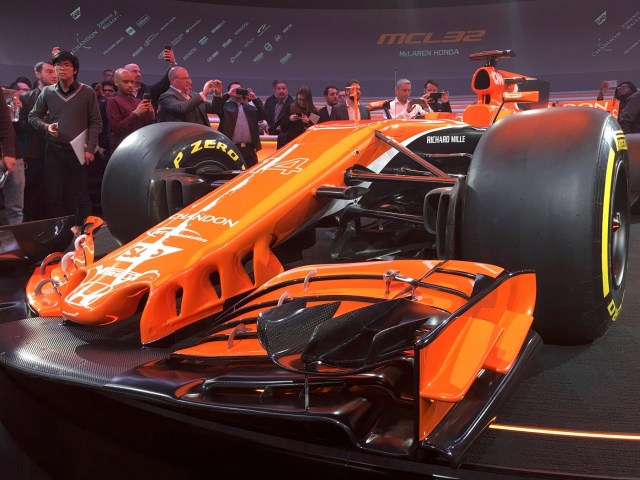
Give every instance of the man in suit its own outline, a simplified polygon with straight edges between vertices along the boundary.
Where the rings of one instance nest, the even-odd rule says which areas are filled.
[[[331,85],[324,88],[324,94],[326,105],[319,109],[319,117],[318,123],[329,121],[333,108],[338,102],[338,87]]]
[[[258,122],[267,118],[267,114],[264,105],[251,89],[242,90],[240,82],[230,82],[228,91],[218,102],[214,102],[214,113],[218,114],[220,121],[218,130],[234,142],[242,154],[248,168],[258,163],[257,153],[261,148]]]
[[[152,85],[149,85],[142,83],[142,75],[140,67],[136,64],[127,64],[124,68],[128,70],[132,75],[134,79],[134,85],[133,96],[143,100],[145,92],[151,95],[151,102],[155,111],[158,109],[159,96],[169,88],[170,84],[168,77],[169,69],[165,74],[160,81]],[[163,58],[173,67],[177,66],[175,59],[175,55],[172,48],[169,49],[165,48],[163,52]]]
[[[273,135],[277,135],[281,133],[282,129],[282,124],[289,115],[291,106],[294,100],[288,93],[288,88],[286,82],[280,79],[277,79],[272,82],[273,88],[273,95],[268,98],[264,103],[264,107],[267,115],[266,120],[269,126],[269,133]]]
[[[158,116],[160,122],[176,121],[197,123],[207,126],[211,126],[208,117],[208,113],[214,113],[213,103],[221,101],[219,96],[214,97],[213,102],[207,102],[207,95],[214,92],[214,85],[217,85],[220,90],[220,80],[210,80],[205,83],[202,91],[198,93],[192,92],[192,81],[187,70],[182,67],[172,67],[168,75],[170,83],[169,89],[159,97],[159,111]]]
[[[360,100],[360,83],[356,80],[352,80],[346,83],[345,89],[347,93],[347,97],[345,103],[339,103],[335,105],[330,116],[330,120],[356,120],[355,99]],[[358,102],[359,118],[361,120],[368,120],[371,118],[369,109]]]

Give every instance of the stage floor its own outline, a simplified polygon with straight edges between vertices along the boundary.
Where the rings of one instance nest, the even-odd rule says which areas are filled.
[[[483,433],[461,469],[454,470],[442,465],[396,465],[403,479],[435,475],[441,478],[511,478],[516,475],[550,478],[590,478],[623,479],[640,478],[640,416],[637,409],[640,388],[640,216],[632,217],[626,294],[621,315],[607,334],[590,345],[570,347],[545,345],[528,369],[528,374],[502,408],[492,427]],[[205,434],[196,428],[186,437],[175,438],[170,421],[146,430],[145,422],[155,422],[153,412],[143,412],[124,418],[115,416],[109,409],[109,399],[91,398],[91,404],[73,407],[74,395],[50,403],[52,392],[18,384],[0,369],[0,480],[45,480],[59,478],[144,478],[153,475],[153,479],[212,478],[288,478],[297,473],[309,478],[375,478],[378,472],[365,472],[340,464],[309,466],[307,459],[314,456],[309,451],[306,459],[294,456],[284,460],[271,461],[269,452],[243,449],[243,444],[231,445],[224,457],[208,446]],[[19,315],[22,295],[16,288],[25,278],[21,270],[5,269],[0,273],[0,321],[8,321]],[[113,248],[114,241],[100,231],[96,240],[97,251]],[[113,434],[114,423],[122,426],[118,435]],[[68,411],[60,402],[70,405]]]

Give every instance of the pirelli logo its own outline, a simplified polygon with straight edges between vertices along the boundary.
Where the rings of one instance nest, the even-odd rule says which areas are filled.
[[[469,42],[479,42],[483,39],[487,31],[482,28],[477,30],[449,31],[445,33],[429,32],[395,33],[384,33],[379,36],[377,42],[378,45],[412,45],[435,44],[460,43]]]
[[[621,131],[616,131],[615,135],[616,147],[617,151],[627,150],[628,149],[625,134]]]

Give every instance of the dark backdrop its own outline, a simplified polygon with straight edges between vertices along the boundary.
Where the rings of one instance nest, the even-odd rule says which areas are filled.
[[[295,2],[284,0],[278,3],[282,8],[170,0],[52,1],[35,0],[4,10],[0,19],[0,83],[7,85],[18,75],[32,76],[32,64],[49,56],[52,45],[74,50],[81,62],[80,80],[88,84],[101,79],[103,68],[116,68],[132,62],[141,66],[146,84],[161,77],[168,65],[159,58],[164,44],[172,43],[179,63],[187,68],[195,81],[194,89],[213,76],[226,82],[237,79],[264,96],[271,94],[271,80],[280,77],[288,80],[292,91],[302,83],[310,85],[317,98],[328,83],[342,84],[350,78],[360,79],[367,97],[391,96],[395,79],[405,77],[413,81],[415,90],[428,78],[437,78],[454,95],[470,95],[470,77],[477,65],[468,60],[469,53],[494,49],[513,49],[518,57],[499,63],[501,68],[550,80],[552,92],[597,90],[601,80],[631,80],[640,83],[640,5],[637,0],[567,0],[412,2]],[[304,3],[304,9],[290,6]],[[378,8],[387,4],[395,8]]]

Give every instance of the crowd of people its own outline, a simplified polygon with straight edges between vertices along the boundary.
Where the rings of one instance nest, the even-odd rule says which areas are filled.
[[[230,82],[223,93],[222,81],[215,79],[206,80],[201,90],[194,89],[188,70],[177,64],[173,50],[167,47],[162,54],[170,66],[162,78],[153,85],[143,84],[141,68],[135,63],[114,70],[104,69],[102,80],[88,86],[77,80],[80,67],[78,58],[71,52],[54,48],[50,62],[42,61],[34,66],[35,84],[25,77],[19,77],[9,85],[13,95],[8,99],[13,109],[3,108],[0,117],[0,145],[4,159],[0,167],[3,205],[0,211],[0,225],[75,214],[78,226],[92,210],[92,200],[89,195],[89,178],[101,178],[112,152],[133,132],[155,122],[190,122],[210,126],[209,114],[218,115],[218,130],[235,142],[249,168],[258,162],[257,152],[261,149],[260,135],[267,134],[277,136],[277,147],[281,148],[315,124],[337,120],[370,119],[370,109],[359,103],[361,88],[357,79],[350,80],[342,87],[330,85],[324,89],[324,104],[317,109],[310,88],[302,84],[291,97],[286,80],[277,79],[272,82],[273,94],[263,102],[251,88],[243,88],[239,81]],[[396,82],[394,99],[384,104],[386,118],[418,118],[430,112],[452,112],[448,92],[439,90],[438,81],[431,79],[425,81],[421,97],[411,99],[412,88],[410,79],[402,78]],[[619,122],[625,133],[640,132],[640,95],[632,82],[621,82],[615,89],[615,97],[620,100]],[[610,86],[608,82],[603,82],[598,99],[604,98]]]

